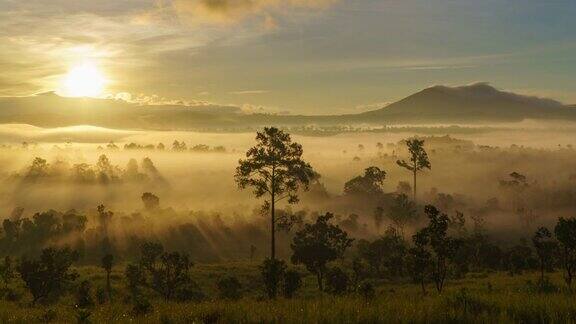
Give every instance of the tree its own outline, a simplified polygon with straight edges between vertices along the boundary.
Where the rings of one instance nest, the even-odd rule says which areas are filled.
[[[416,206],[414,202],[409,200],[408,196],[404,194],[397,194],[387,214],[388,217],[392,222],[402,237],[404,237],[404,230],[406,225],[410,222],[416,219],[417,215]]]
[[[26,174],[23,178],[28,181],[32,181],[32,182],[49,176],[49,170],[50,166],[46,160],[38,157],[35,157],[31,165],[28,169]]]
[[[71,264],[78,259],[78,253],[67,248],[59,249],[51,248],[47,248],[42,251],[40,258],[36,260],[28,260],[24,259],[18,266],[18,271],[27,288],[28,288],[33,297],[33,304],[52,296],[57,297],[66,285],[75,280],[78,276],[76,272],[70,270]]]
[[[250,261],[252,261],[256,254],[257,250],[257,249],[255,245],[251,244],[250,247]]]
[[[300,273],[295,270],[287,270],[284,276],[283,287],[283,294],[285,298],[293,298],[297,291],[302,285],[302,281]]]
[[[385,216],[384,208],[380,206],[377,206],[375,210],[373,216],[375,225],[377,230],[379,230],[384,220]]]
[[[342,269],[338,267],[334,267],[329,270],[326,275],[326,281],[327,291],[331,293],[336,295],[340,295],[345,294],[348,290],[350,282],[349,276]]]
[[[11,257],[10,256],[6,256],[2,264],[0,264],[0,277],[2,281],[4,284],[4,288],[8,288],[9,283],[14,279],[15,275],[15,271],[13,262]]]
[[[179,289],[185,287],[190,284],[191,280],[189,273],[190,269],[193,265],[186,254],[181,254],[177,252],[165,253],[163,247],[160,243],[146,242],[141,247],[141,255],[140,266],[148,276],[147,281],[149,280],[150,287],[158,293],[163,296],[165,300],[169,300],[174,299]]]
[[[401,277],[404,271],[404,263],[407,250],[406,244],[402,238],[394,231],[388,231],[385,235],[371,242],[367,242],[358,246],[360,256],[367,262],[372,273],[380,277]]]
[[[276,298],[278,290],[278,286],[281,281],[284,277],[287,267],[285,262],[281,260],[266,258],[263,262],[259,267],[264,284],[266,293],[269,298]]]
[[[418,231],[412,238],[414,246],[408,250],[408,259],[407,261],[409,273],[414,281],[420,283],[423,295],[426,295],[426,288],[425,284],[428,277],[431,260],[431,253],[427,250],[428,238],[425,231]]]
[[[542,284],[544,281],[544,276],[545,270],[551,266],[553,260],[554,254],[557,248],[557,243],[553,240],[551,232],[545,227],[540,227],[536,232],[532,240],[534,246],[539,259],[541,276],[540,281]]]
[[[76,295],[76,306],[80,308],[86,308],[90,307],[94,305],[94,301],[91,292],[91,285],[89,281],[85,280],[81,282]]]
[[[358,288],[358,292],[360,293],[363,298],[365,302],[368,302],[375,298],[376,292],[372,283],[368,282],[362,282]]]
[[[460,240],[448,236],[448,229],[450,221],[449,217],[445,214],[440,212],[437,208],[431,205],[427,205],[425,208],[425,214],[429,217],[429,222],[428,226],[421,230],[420,235],[425,236],[427,240],[427,244],[433,252],[433,259],[434,261],[432,273],[436,288],[439,293],[441,293],[443,289],[448,270],[448,261],[452,259],[456,254],[460,245]]]
[[[146,210],[149,211],[153,211],[158,209],[159,207],[159,198],[155,195],[154,194],[149,192],[146,192],[142,194],[141,199],[143,203]]]
[[[309,272],[316,274],[319,290],[323,291],[323,277],[327,270],[327,263],[342,257],[347,248],[351,246],[353,239],[348,238],[348,234],[337,226],[329,223],[334,216],[330,213],[326,213],[325,215],[319,216],[314,224],[306,224],[304,228],[296,233],[294,237],[291,246],[293,253],[291,260],[295,264],[304,264]]]
[[[146,284],[146,277],[144,271],[140,266],[133,264],[127,264],[124,274],[130,294],[131,294],[133,299],[136,300],[140,294],[140,287]]]
[[[106,287],[108,298],[110,301],[112,299],[111,280],[111,273],[113,265],[113,255],[111,254],[107,254],[102,258],[101,263],[102,268],[105,270],[106,274]]]
[[[424,148],[424,140],[420,140],[415,138],[406,141],[407,146],[410,154],[410,161],[401,160],[397,160],[397,164],[413,173],[413,198],[415,202],[417,195],[417,190],[416,181],[418,172],[424,169],[431,169],[431,165],[426,152]]]
[[[344,193],[348,195],[352,195],[372,197],[376,196],[377,197],[383,194],[383,183],[385,179],[386,175],[385,171],[379,169],[378,167],[373,166],[366,169],[365,168],[364,175],[356,177],[352,179],[345,183],[344,189]]]
[[[297,193],[300,188],[307,190],[311,181],[316,175],[311,166],[302,159],[303,150],[301,145],[292,141],[290,135],[274,127],[264,128],[264,132],[258,132],[256,138],[257,144],[246,152],[246,159],[239,161],[239,165],[236,170],[235,179],[240,189],[251,187],[255,196],[259,198],[266,195],[265,207],[270,210],[271,224],[271,259],[275,259],[275,234],[276,230],[275,207],[279,201],[286,199],[289,204],[296,204],[299,200]]]
[[[559,218],[557,225],[555,227],[555,235],[560,244],[561,250],[562,260],[564,275],[564,279],[568,287],[571,289],[572,280],[576,272],[576,218]]]

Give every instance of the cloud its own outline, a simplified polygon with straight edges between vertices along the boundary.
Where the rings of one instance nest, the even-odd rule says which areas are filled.
[[[277,23],[273,16],[287,13],[291,10],[300,9],[313,9],[318,10],[325,9],[333,4],[338,0],[172,0],[172,4],[179,16],[192,19],[194,21],[208,23],[226,23],[224,24],[236,23],[248,19],[256,17],[262,20],[262,25],[266,28],[275,28]]]

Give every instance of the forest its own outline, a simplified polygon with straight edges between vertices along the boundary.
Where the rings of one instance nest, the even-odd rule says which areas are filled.
[[[176,139],[171,144],[135,142],[98,144],[79,148],[70,143],[50,146],[32,143],[4,145],[3,172],[2,210],[6,211],[0,235],[0,322],[122,322],[126,321],[174,323],[281,322],[461,322],[571,322],[576,320],[572,289],[576,268],[576,171],[572,166],[576,152],[570,144],[547,148],[532,148],[513,144],[507,147],[476,144],[470,140],[434,135],[410,136],[383,144],[377,134],[362,142],[349,139],[311,154],[285,130],[272,127],[261,130],[244,147],[233,143],[195,144]],[[192,159],[201,170],[187,170]],[[181,159],[186,167],[173,166]],[[170,163],[175,169],[162,169]],[[182,181],[187,174],[193,181]],[[125,166],[114,163],[127,160]]]

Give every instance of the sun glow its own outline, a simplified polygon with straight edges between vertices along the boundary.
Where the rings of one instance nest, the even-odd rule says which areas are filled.
[[[108,81],[93,62],[86,62],[80,65],[71,68],[63,81],[63,91],[64,95],[74,97],[97,97],[102,95],[107,82]]]

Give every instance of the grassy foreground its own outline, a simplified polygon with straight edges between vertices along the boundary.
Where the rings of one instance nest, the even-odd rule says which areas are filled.
[[[343,296],[335,296],[317,293],[312,276],[305,277],[304,287],[294,299],[267,300],[263,298],[255,265],[234,263],[218,265],[197,265],[194,271],[195,278],[201,285],[210,299],[197,303],[181,303],[165,302],[158,298],[150,299],[154,307],[149,314],[136,316],[132,312],[132,305],[124,300],[123,282],[120,268],[114,275],[116,297],[113,302],[95,306],[90,310],[89,321],[93,323],[123,322],[140,323],[298,323],[306,322],[319,323],[448,323],[464,322],[485,323],[576,323],[576,296],[564,290],[560,274],[550,274],[551,285],[543,292],[535,288],[537,273],[528,273],[518,276],[510,276],[504,273],[472,274],[463,279],[450,281],[446,290],[441,296],[435,292],[430,284],[428,294],[423,296],[418,286],[408,283],[377,283],[376,298],[368,300],[353,292]],[[24,289],[19,288],[23,295],[18,302],[0,301],[0,323],[34,323],[38,322],[77,323],[79,311],[74,307],[74,298],[70,295],[63,297],[57,304],[31,306]],[[237,301],[218,300],[213,282],[222,275],[232,273],[237,276],[244,286],[244,297]],[[82,266],[79,270],[83,279],[89,279],[97,285],[103,281],[103,274],[96,268]]]

